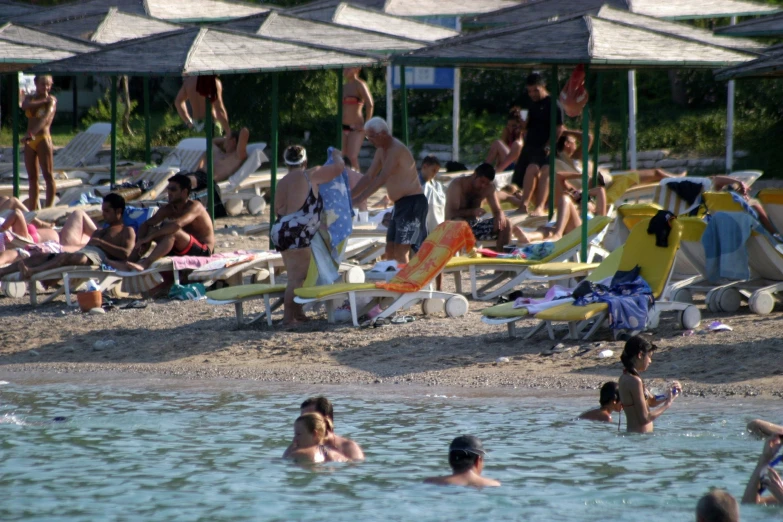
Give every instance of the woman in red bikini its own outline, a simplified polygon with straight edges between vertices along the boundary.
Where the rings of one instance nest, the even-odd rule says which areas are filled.
[[[359,154],[364,138],[364,123],[373,116],[374,103],[373,98],[366,83],[359,78],[360,67],[344,69],[344,75],[346,82],[343,87],[343,115],[342,119],[343,131],[342,149],[345,155],[349,158],[351,165],[357,172],[361,171],[359,163]]]
[[[50,132],[50,128],[56,112],[56,98],[50,94],[53,83],[52,77],[47,75],[35,76],[36,93],[30,95],[26,95],[20,104],[28,119],[27,131],[22,141],[24,145],[24,161],[28,176],[29,194],[27,205],[30,209],[35,210],[39,208],[39,187],[38,183],[39,163],[46,185],[46,192],[45,207],[51,207],[54,203],[56,187],[53,170],[53,147]]]

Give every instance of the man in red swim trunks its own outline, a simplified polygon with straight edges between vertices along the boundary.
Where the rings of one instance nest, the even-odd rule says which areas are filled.
[[[191,188],[191,179],[185,174],[176,174],[168,180],[167,192],[169,203],[159,209],[157,213],[141,225],[130,260],[127,264],[130,269],[141,271],[146,270],[155,261],[166,256],[211,256],[214,250],[215,240],[212,222],[206,209],[200,202],[189,199]],[[154,240],[156,244],[150,254],[142,258]]]

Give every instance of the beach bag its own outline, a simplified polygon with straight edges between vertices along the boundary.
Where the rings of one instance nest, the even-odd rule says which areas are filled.
[[[579,116],[589,100],[589,95],[585,88],[585,70],[583,65],[577,65],[573,72],[560,94],[560,104],[562,108],[568,116],[573,118]]]
[[[206,294],[206,289],[204,285],[200,283],[192,283],[190,284],[182,285],[174,284],[169,291],[168,295],[170,299],[181,300],[183,301],[188,300],[198,300],[204,298]]]

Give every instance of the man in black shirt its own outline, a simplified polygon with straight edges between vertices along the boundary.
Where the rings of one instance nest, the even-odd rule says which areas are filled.
[[[528,118],[523,124],[526,134],[523,148],[517,161],[512,179],[512,183],[523,187],[523,201],[519,211],[526,214],[529,202],[535,194],[536,210],[530,213],[534,215],[543,214],[548,185],[541,183],[536,183],[541,167],[548,163],[548,150],[554,149],[549,144],[551,124],[550,114],[552,98],[546,89],[545,81],[539,73],[531,73],[526,80],[527,92],[532,101],[528,113]],[[556,140],[564,130],[562,113],[558,108],[557,117]]]

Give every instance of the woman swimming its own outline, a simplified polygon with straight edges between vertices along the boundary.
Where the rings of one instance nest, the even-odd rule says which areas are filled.
[[[359,160],[359,154],[364,138],[364,123],[373,116],[374,103],[373,98],[366,83],[359,78],[360,67],[344,69],[343,75],[347,80],[343,87],[343,97],[342,101],[343,107],[343,134],[342,147],[352,166],[357,172],[361,171]]]
[[[497,172],[501,172],[507,170],[513,170],[523,147],[523,137],[522,130],[523,122],[521,114],[521,110],[518,106],[514,106],[509,111],[507,119],[507,123],[502,132],[500,139],[493,142],[487,155],[485,162],[494,166]]]
[[[30,95],[26,95],[20,104],[28,119],[27,133],[22,140],[24,144],[24,161],[28,176],[29,188],[27,206],[34,210],[39,208],[39,186],[38,181],[39,163],[46,185],[45,207],[53,206],[56,189],[53,170],[53,147],[50,132],[50,128],[56,112],[56,98],[50,94],[53,83],[52,77],[48,75],[35,76],[36,93]]]
[[[335,450],[326,446],[325,441],[330,421],[319,413],[312,412],[304,414],[297,418],[294,424],[294,438],[293,445],[297,448],[285,456],[298,462],[320,463],[327,462],[346,462],[350,460]]]
[[[665,398],[654,398],[645,387],[640,373],[646,371],[651,363],[652,353],[656,347],[640,336],[633,336],[627,341],[621,356],[621,361],[625,368],[623,374],[619,380],[619,393],[623,408],[626,414],[628,432],[648,433],[653,431],[653,421],[669,408],[677,395],[683,391],[679,381],[673,381],[670,386]],[[654,412],[649,409],[658,407]]]
[[[330,181],[342,173],[345,166],[340,150],[332,150],[332,164],[307,171],[307,154],[303,147],[297,145],[288,147],[284,153],[284,161],[288,167],[288,172],[278,184],[274,211],[277,215],[277,221],[271,230],[271,239],[276,249],[281,252],[288,277],[288,281],[284,299],[284,325],[295,324],[306,320],[301,306],[294,302],[294,290],[302,286],[306,277],[310,262],[311,252],[310,244],[320,225],[323,202],[318,189],[319,185]]]

